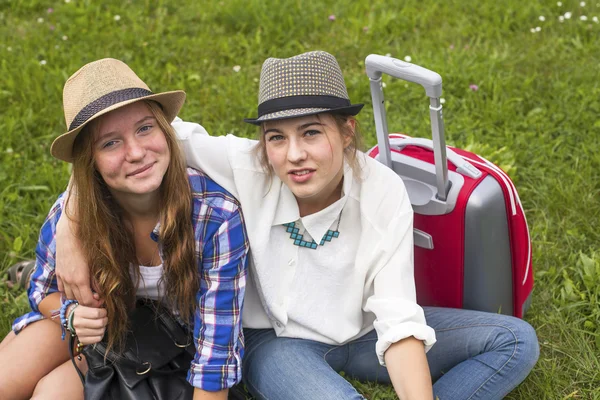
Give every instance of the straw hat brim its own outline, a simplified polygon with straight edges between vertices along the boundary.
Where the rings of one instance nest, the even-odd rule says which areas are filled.
[[[262,117],[244,119],[245,122],[256,125],[259,125],[264,122],[269,121],[273,121],[287,119],[324,113],[351,115],[356,115],[360,112],[364,105],[365,104],[356,104],[338,108],[301,108],[285,110],[263,115]]]
[[[124,106],[143,100],[152,100],[157,102],[161,105],[167,121],[171,123],[177,115],[185,102],[186,95],[184,91],[178,90],[149,95],[120,102],[101,110],[91,117],[80,126],[57,137],[51,145],[51,155],[66,162],[72,162],[72,152],[73,144],[80,131],[92,121],[99,117]]]

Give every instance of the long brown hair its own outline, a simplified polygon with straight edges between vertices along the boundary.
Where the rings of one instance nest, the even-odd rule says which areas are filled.
[[[133,234],[123,219],[123,210],[111,195],[106,184],[95,167],[93,152],[93,130],[96,125],[92,124],[77,136],[73,148],[73,177],[76,195],[70,196],[67,201],[74,201],[73,214],[68,217],[78,222],[77,234],[90,268],[90,272],[95,288],[104,300],[108,315],[107,336],[107,346],[121,350],[128,327],[128,314],[135,302],[135,281],[130,274],[129,265],[139,266]],[[159,240],[163,253],[165,292],[165,300],[177,309],[181,317],[186,321],[192,317],[196,309],[196,296],[199,286],[199,280],[195,255],[195,242],[191,219],[192,209],[191,189],[187,176],[185,161],[173,130],[159,105],[152,101],[144,101],[156,119],[165,136],[170,152],[170,161],[159,190],[160,223]],[[139,269],[134,267],[135,278],[139,280]]]

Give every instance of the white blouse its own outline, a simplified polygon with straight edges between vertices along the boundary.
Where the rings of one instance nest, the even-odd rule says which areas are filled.
[[[383,354],[391,344],[411,336],[423,341],[427,351],[435,342],[435,333],[426,323],[422,308],[417,304],[413,272],[413,237],[412,210],[403,182],[394,172],[363,154],[358,154],[363,165],[362,180],[353,176],[352,169],[345,165],[342,198],[320,212],[300,218],[297,202],[291,191],[274,175],[271,181],[258,161],[255,151],[256,141],[232,136],[210,137],[202,126],[176,119],[173,124],[191,167],[201,169],[238,199],[242,206],[251,248],[250,278],[247,283],[243,314],[243,326],[251,328],[273,328],[278,336],[303,338],[334,345],[343,344],[360,337],[375,328],[378,336],[376,348],[380,363],[384,365]],[[317,243],[329,229],[335,230],[339,219],[339,236],[315,250],[296,246],[283,224],[295,222],[305,240],[313,238]]]

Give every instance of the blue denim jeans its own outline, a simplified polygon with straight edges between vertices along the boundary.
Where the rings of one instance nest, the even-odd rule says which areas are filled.
[[[526,322],[516,318],[497,314],[455,309],[424,307],[427,324],[436,331],[437,342],[427,354],[428,361],[434,385],[434,395],[441,400],[482,399],[488,400],[501,399],[524,380],[538,359],[539,347],[534,329]],[[375,351],[376,332],[372,331],[360,338],[341,346],[330,345],[303,339],[277,337],[272,329],[245,329],[246,347],[243,365],[243,377],[249,391],[258,399],[281,399],[290,400],[303,399],[320,400],[365,399],[338,373],[343,371],[347,376],[363,381],[391,383],[387,370],[379,364]]]

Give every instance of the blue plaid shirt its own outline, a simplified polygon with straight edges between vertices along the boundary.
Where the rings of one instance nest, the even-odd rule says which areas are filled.
[[[197,254],[201,255],[198,270],[200,277],[200,289],[197,295],[198,309],[194,319],[194,337],[197,351],[188,374],[188,380],[193,386],[209,391],[216,391],[231,387],[242,379],[243,333],[241,327],[241,313],[245,289],[247,261],[249,245],[240,206],[236,199],[202,172],[188,168],[189,181],[191,185],[193,201],[193,212],[192,216]],[[27,325],[44,318],[37,306],[48,295],[58,291],[55,269],[56,227],[61,214],[65,197],[64,192],[53,205],[42,227],[36,250],[36,267],[32,275],[28,296],[33,311],[16,319],[12,328],[17,334]],[[158,237],[153,233],[152,238],[157,241]]]

